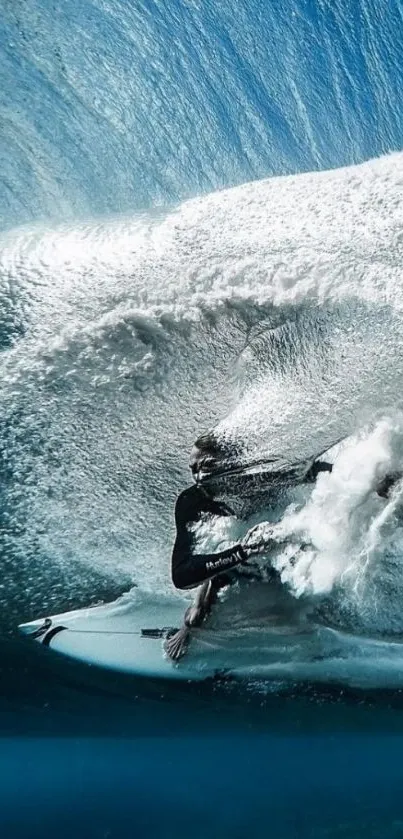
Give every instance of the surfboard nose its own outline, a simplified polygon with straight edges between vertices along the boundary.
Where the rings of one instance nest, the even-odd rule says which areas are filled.
[[[48,631],[52,626],[52,621],[49,617],[44,619],[40,619],[19,625],[18,628],[21,633],[37,640],[41,640],[42,638]]]
[[[38,619],[23,624],[19,624],[18,628],[22,633],[27,635],[31,635],[35,632],[41,627],[45,624],[43,619]]]

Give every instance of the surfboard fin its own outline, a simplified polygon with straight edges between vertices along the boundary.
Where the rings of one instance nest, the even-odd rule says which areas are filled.
[[[188,626],[184,625],[180,629],[173,632],[173,634],[167,636],[164,645],[164,652],[171,660],[176,661],[185,655],[189,644],[191,632]]]

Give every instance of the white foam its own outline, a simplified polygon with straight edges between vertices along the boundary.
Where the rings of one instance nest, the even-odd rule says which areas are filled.
[[[0,295],[11,304],[10,320],[19,327],[16,337],[2,354],[1,389],[3,419],[7,422],[8,458],[16,483],[9,492],[24,522],[16,531],[21,551],[42,549],[68,567],[72,555],[110,569],[132,569],[135,581],[161,590],[169,585],[169,553],[173,535],[172,508],[176,494],[187,479],[187,454],[196,435],[225,416],[234,393],[229,373],[253,330],[276,306],[280,314],[309,301],[321,305],[358,298],[374,308],[386,304],[399,314],[402,307],[403,208],[402,204],[403,154],[394,154],[359,166],[256,182],[191,201],[162,216],[126,218],[52,230],[23,228],[1,237]],[[362,533],[371,528],[382,503],[367,495],[376,471],[388,458],[382,435],[372,439],[370,454],[356,443],[347,455],[340,454],[333,476],[322,475],[307,507],[286,517],[289,527],[304,530],[315,551],[293,566],[285,563],[282,573],[297,593],[325,591],[344,575],[365,543]],[[270,385],[274,420],[287,434],[291,393],[295,421],[302,403],[295,380]],[[399,358],[390,364],[390,350],[401,346],[387,327],[382,332],[384,355],[380,371],[392,394],[402,373]],[[370,408],[376,402],[378,383],[368,379],[379,354],[377,340],[369,348],[365,371],[352,364],[356,379],[371,395]],[[318,407],[308,387],[300,391],[313,417]],[[340,388],[324,408],[332,418]],[[339,408],[347,415],[350,403],[339,399]],[[14,430],[15,416],[24,427],[22,434]],[[354,329],[350,329],[350,348],[354,349]],[[349,456],[358,468],[348,472]],[[31,440],[39,441],[34,453],[30,448]],[[344,348],[334,340],[341,358]]]
[[[393,518],[401,504],[401,488],[398,484],[388,500],[380,499],[375,492],[376,485],[385,474],[403,469],[403,422],[384,419],[372,432],[364,432],[343,444],[335,458],[333,472],[321,474],[307,503],[297,510],[291,508],[285,515],[281,525],[281,536],[307,545],[292,562],[288,562],[287,553],[282,553],[275,563],[283,579],[298,596],[309,594],[320,595],[331,591],[336,583],[359,596],[365,595],[365,586],[374,574],[376,564],[382,562],[383,554],[392,548],[384,533],[390,523],[396,536],[396,522]],[[403,530],[394,551],[403,553]]]
[[[38,278],[47,295],[51,285],[54,305],[63,301],[84,304],[83,296],[100,302],[105,293],[110,304],[112,293],[119,300],[126,300],[130,294],[145,311],[174,313],[178,316],[196,316],[205,307],[217,309],[230,300],[265,305],[295,304],[304,300],[338,300],[357,295],[362,299],[391,303],[401,309],[403,301],[400,274],[403,249],[403,211],[401,197],[403,178],[403,153],[396,153],[363,164],[325,172],[308,173],[254,182],[186,202],[165,217],[155,216],[62,228],[52,231],[26,228],[3,236],[1,264],[9,273]]]

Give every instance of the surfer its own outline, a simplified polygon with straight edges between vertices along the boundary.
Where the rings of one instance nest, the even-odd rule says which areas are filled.
[[[190,636],[190,629],[201,625],[208,614],[220,589],[232,582],[231,572],[236,568],[245,564],[255,554],[263,552],[263,545],[247,538],[222,551],[210,554],[196,553],[194,549],[195,539],[193,529],[201,520],[204,515],[223,517],[235,516],[234,512],[223,502],[215,499],[213,490],[209,486],[196,484],[187,488],[178,496],[175,507],[176,537],[172,554],[172,580],[177,589],[189,589],[199,586],[194,602],[185,612],[183,627],[166,640],[165,651],[170,658],[177,660],[185,653]]]
[[[220,517],[237,516],[225,502],[215,499],[221,487],[211,481],[202,483],[198,482],[184,490],[177,498],[175,510],[176,537],[172,554],[172,581],[177,589],[189,589],[200,586],[192,605],[186,610],[183,627],[168,638],[165,644],[165,651],[170,658],[177,660],[185,653],[190,636],[190,629],[201,625],[210,611],[219,590],[239,578],[239,572],[254,556],[268,552],[278,541],[275,537],[275,524],[266,533],[266,539],[262,541],[261,534],[257,537],[255,528],[250,529],[241,541],[224,550],[211,554],[194,552],[194,528],[205,514]],[[306,482],[315,480],[320,471],[332,471],[332,464],[317,460],[308,470],[305,475]],[[279,481],[273,482],[271,473],[264,476],[270,490],[279,489]],[[259,489],[261,494],[264,480],[261,474],[259,480]]]
[[[265,528],[266,540],[262,541],[260,528],[251,528],[242,540],[224,550],[214,553],[198,553],[194,550],[195,546],[194,527],[207,515],[218,517],[237,517],[234,511],[223,501],[217,500],[216,496],[220,494],[220,486],[212,481],[197,482],[178,495],[175,510],[176,537],[172,554],[172,581],[177,589],[188,589],[199,587],[193,603],[188,608],[185,613],[183,626],[168,637],[165,643],[165,651],[170,658],[177,661],[186,651],[192,628],[200,627],[210,612],[220,589],[230,584],[247,572],[245,566],[250,567],[250,560],[257,556],[270,552],[280,541],[276,535],[276,525]],[[384,476],[374,489],[380,497],[387,498],[397,482],[403,477],[398,472]],[[302,479],[303,482],[314,482],[320,472],[332,472],[332,464],[325,461],[315,461],[308,469]],[[261,491],[265,484],[269,491],[275,494],[279,491],[278,474],[274,482],[272,473],[259,474],[259,486]],[[283,484],[290,485],[288,473]]]

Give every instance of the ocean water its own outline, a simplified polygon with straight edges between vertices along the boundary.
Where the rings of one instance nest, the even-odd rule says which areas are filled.
[[[0,631],[1,827],[6,839],[40,837],[57,831],[60,837],[203,836],[399,837],[403,831],[400,755],[403,727],[401,676],[403,522],[400,484],[386,502],[373,492],[378,479],[403,468],[402,344],[403,185],[403,8],[399,0],[320,0],[127,2],[120,0],[0,0]],[[169,569],[173,503],[189,480],[188,455],[196,436],[213,427],[219,440],[238,447],[251,460],[274,455],[285,463],[329,449],[335,467],[312,487],[299,488],[252,522],[281,518],[282,536],[297,550],[278,548],[273,561],[292,602],[313,610],[319,624],[339,633],[337,674],[321,651],[321,679],[315,682],[308,658],[283,679],[280,648],[275,680],[173,685],[110,673],[70,661],[17,636],[18,622],[114,598],[134,587],[138,596],[172,597]],[[233,532],[199,533],[225,543]]]

